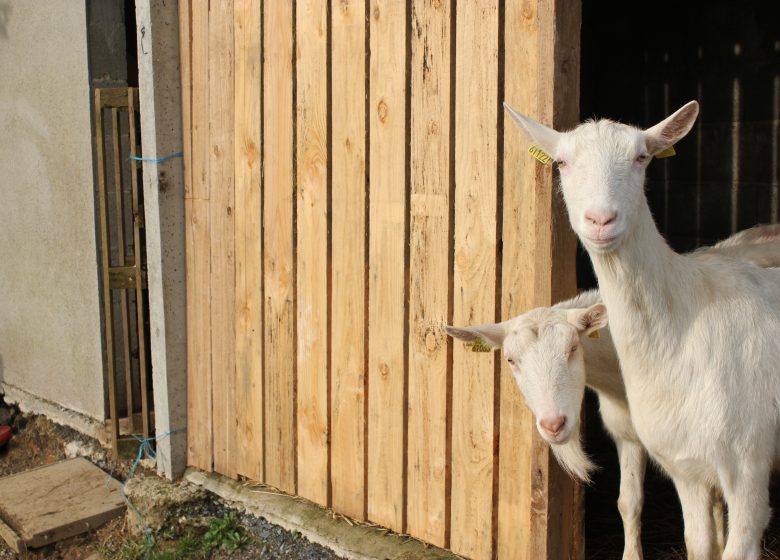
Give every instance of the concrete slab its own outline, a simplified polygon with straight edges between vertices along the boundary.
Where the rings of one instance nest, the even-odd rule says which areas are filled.
[[[33,548],[47,545],[91,530],[122,514],[125,508],[120,483],[84,458],[75,458],[0,479],[0,519],[4,526],[0,534],[15,551],[23,553],[25,548]]]
[[[265,519],[290,531],[297,531],[311,541],[331,549],[338,555],[351,560],[454,560],[462,557],[407,536],[394,534],[382,527],[350,520],[302,499],[286,495],[254,483],[242,483],[214,473],[207,473],[190,467],[185,474],[185,479],[218,495],[233,506]]]

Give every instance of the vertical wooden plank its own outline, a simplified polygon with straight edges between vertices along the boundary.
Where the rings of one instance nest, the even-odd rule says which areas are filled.
[[[108,271],[110,260],[106,174],[105,151],[105,138],[103,126],[103,107],[100,88],[95,90],[95,121],[100,225],[101,231],[101,256],[102,290],[106,336],[107,375],[109,398],[109,422],[112,438],[112,447],[114,456],[118,456],[118,443],[119,429],[116,396],[116,387],[115,374],[116,366],[114,345],[111,294]]]
[[[404,2],[373,0],[370,6],[370,96],[369,100],[370,138],[369,171],[370,176],[369,243],[369,332],[368,467],[368,519],[397,531],[403,531],[404,498],[403,494],[404,456],[404,396],[405,248],[405,175],[406,7]]]
[[[211,294],[210,271],[210,239],[209,200],[189,198],[185,200],[186,232],[186,280],[187,298],[188,420],[188,464],[209,472],[213,469],[212,436],[211,346],[211,324],[210,301]],[[200,162],[192,162],[196,165]]]
[[[122,164],[120,150],[120,134],[119,109],[114,106],[111,111],[112,144],[115,209],[117,254],[117,266],[125,266],[126,262],[125,226],[124,211]],[[133,384],[132,365],[130,345],[130,330],[128,292],[123,288],[119,293],[120,321],[122,336],[123,356],[127,412],[130,432],[134,431],[133,420]],[[135,162],[130,162],[132,167]]]
[[[447,373],[447,339],[440,326],[448,320],[450,171],[450,4],[429,0],[417,0],[412,5],[411,68],[411,151],[410,242],[410,289],[408,461],[407,533],[438,546],[444,546],[446,533],[447,419],[448,380]]]
[[[236,302],[235,313],[236,327],[236,418],[238,423],[237,444],[237,473],[260,482],[263,478],[263,459],[262,328],[261,205],[261,80],[261,0],[236,0],[234,14],[235,56],[235,202]]]
[[[265,483],[290,493],[295,492],[295,437],[294,336],[293,175],[293,13],[291,2],[274,2],[264,4],[264,129],[263,133],[264,187],[263,229],[265,290],[264,314],[265,376]]]
[[[499,559],[579,558],[583,556],[581,519],[577,498],[580,490],[560,469],[534,427],[533,419],[508,371],[502,370],[501,399],[497,554]],[[539,306],[546,306],[571,296],[576,292],[575,252],[576,242],[570,229],[560,196],[555,192],[552,168],[537,163],[525,153],[529,144],[511,122],[507,121],[504,131],[504,162],[503,237],[504,251],[502,316],[509,317]],[[559,129],[573,126],[579,119],[579,44],[580,4],[548,0],[530,5],[518,0],[506,3],[505,99],[520,111]]]
[[[190,180],[192,184],[185,202],[186,232],[186,256],[188,399],[188,464],[210,472],[213,466],[212,423],[211,331],[210,232],[208,171],[209,167],[208,104],[208,80],[209,76],[208,57],[208,5],[203,2],[194,2],[191,6],[191,69],[192,85],[191,152],[185,160],[191,162]]]
[[[133,223],[133,249],[135,258],[136,334],[138,342],[138,351],[141,403],[142,425],[142,431],[144,438],[148,438],[150,434],[150,426],[149,393],[147,385],[147,374],[146,345],[144,321],[144,292],[140,262],[142,249],[141,242],[141,223],[140,218],[134,218],[142,212],[139,195],[138,170],[138,161],[130,160],[130,167],[132,215],[134,216]],[[138,88],[128,88],[129,139],[130,139],[129,153],[134,156],[138,156],[137,151],[138,145],[136,129],[136,120],[138,108]],[[133,430],[131,398],[128,397],[130,429]],[[132,392],[132,384],[130,384],[130,392]]]
[[[191,0],[179,0],[179,24],[180,70],[182,101],[182,123],[184,183],[185,198],[190,197],[192,192],[192,66],[192,42],[191,38],[192,28],[192,11]]]
[[[542,50],[540,60],[552,60],[553,64],[545,65],[546,75],[542,80],[546,93],[538,96],[538,102],[546,108],[539,111],[542,118],[558,130],[570,129],[580,121],[580,32],[582,20],[582,3],[563,0],[550,0],[550,8],[544,29],[542,44],[547,50]],[[531,430],[538,443],[544,446],[548,471],[547,512],[538,518],[547,522],[547,558],[567,557],[576,560],[584,558],[583,526],[584,522],[582,487],[573,481],[559,466],[536,430]],[[548,175],[550,196],[547,203],[550,216],[543,231],[550,231],[551,253],[549,271],[550,305],[577,295],[576,260],[577,242],[569,223],[564,203],[552,177]],[[533,505],[532,512],[541,511]]]
[[[331,338],[333,351],[331,357],[331,504],[335,510],[357,519],[365,519],[365,465],[366,348],[364,335],[367,317],[365,313],[366,215],[366,68],[366,0],[331,0],[332,33],[332,57],[331,98],[339,101],[332,104],[332,217]]]
[[[544,303],[549,291],[537,286],[536,267],[543,268],[549,265],[542,248],[537,248],[536,209],[545,190],[536,185],[536,161],[527,154],[527,143],[511,121],[505,119],[504,134],[503,263],[502,317],[509,318]],[[531,511],[531,457],[535,428],[533,418],[507,366],[502,364],[501,381],[500,419],[501,440],[499,460],[497,555],[500,560],[531,559],[527,554],[529,550]],[[519,110],[534,114],[539,90],[538,75],[539,54],[538,50],[539,26],[536,3],[525,3],[521,0],[508,0],[505,9],[505,100]]]
[[[296,66],[297,176],[297,245],[296,249],[297,267],[297,329],[300,334],[297,338],[297,428],[298,494],[321,505],[328,505],[328,283],[327,242],[328,238],[327,129],[327,71],[327,49],[328,29],[327,4],[319,0],[297,0],[296,14],[297,60]]]
[[[211,184],[210,211],[211,237],[211,283],[215,288],[211,295],[211,316],[214,468],[217,472],[233,478],[236,474],[235,362],[235,238],[233,209],[235,204],[234,193],[234,70],[233,1],[229,0],[211,4],[209,20],[209,99],[210,149],[209,180]]]
[[[455,108],[456,130],[455,178],[455,254],[453,320],[456,325],[493,322],[495,318],[497,135],[498,39],[498,2],[459,3],[456,24],[457,43]],[[454,345],[453,376],[451,547],[456,553],[476,559],[490,558],[492,553],[492,516],[494,431],[494,355],[468,352],[462,345]]]

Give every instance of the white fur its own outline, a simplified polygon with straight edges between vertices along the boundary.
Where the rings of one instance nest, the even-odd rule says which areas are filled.
[[[499,324],[457,329],[448,326],[448,332],[460,339],[473,340],[474,335],[487,339],[495,348],[503,347],[505,356],[511,357],[514,364],[510,366],[528,406],[537,419],[544,414],[544,406],[568,418],[569,428],[557,442],[536,424],[540,435],[549,442],[556,459],[568,473],[586,482],[590,482],[590,473],[595,467],[581,447],[578,420],[586,385],[597,393],[603,425],[616,444],[620,468],[620,488],[618,507],[623,520],[625,537],[624,560],[641,558],[641,515],[644,497],[642,489],[647,455],[633,427],[617,355],[607,327],[599,331],[599,337],[595,339],[577,331],[576,319],[585,311],[602,302],[598,291],[590,290],[550,308],[536,309]],[[698,254],[712,253],[729,255],[765,266],[780,266],[780,226],[759,226],[736,234],[714,246],[698,250]],[[713,516],[721,549],[725,537],[721,501],[718,497],[714,502]],[[582,351],[572,354],[562,370],[559,366],[559,354],[569,346],[573,336],[578,336]],[[539,359],[529,360],[531,346],[546,350]],[[563,373],[562,380],[555,377]]]
[[[723,556],[726,560],[758,560],[761,537],[770,517],[768,490],[771,468],[779,461],[780,439],[780,273],[724,256],[673,253],[654,225],[644,192],[645,170],[652,155],[675,143],[691,129],[699,107],[693,101],[662,122],[645,131],[610,121],[587,122],[568,133],[558,133],[515,113],[515,120],[556,160],[564,163],[560,173],[561,185],[572,226],[591,257],[604,301],[609,310],[612,335],[620,360],[634,427],[649,453],[672,477],[682,504],[688,556],[697,560],[719,557],[712,517],[712,487],[720,487],[729,509],[729,533]],[[593,212],[618,214],[609,224],[594,224],[584,217]]]

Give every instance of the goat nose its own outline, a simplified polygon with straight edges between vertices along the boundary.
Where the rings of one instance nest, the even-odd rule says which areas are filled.
[[[617,217],[617,213],[613,211],[606,211],[602,212],[594,211],[589,211],[585,213],[585,218],[587,222],[593,225],[600,226],[605,226],[611,224],[615,221]]]
[[[540,424],[543,429],[549,434],[553,436],[557,435],[564,426],[566,421],[566,417],[562,415],[554,418],[545,418],[540,420]]]

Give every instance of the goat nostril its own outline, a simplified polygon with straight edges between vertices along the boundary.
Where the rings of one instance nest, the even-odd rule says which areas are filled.
[[[557,416],[559,417],[541,419],[540,424],[545,431],[552,435],[557,435],[564,426],[566,421],[565,416]]]
[[[613,211],[614,212],[586,212],[585,217],[586,221],[593,225],[600,226],[604,226],[609,225],[615,222],[617,217],[617,213]]]

